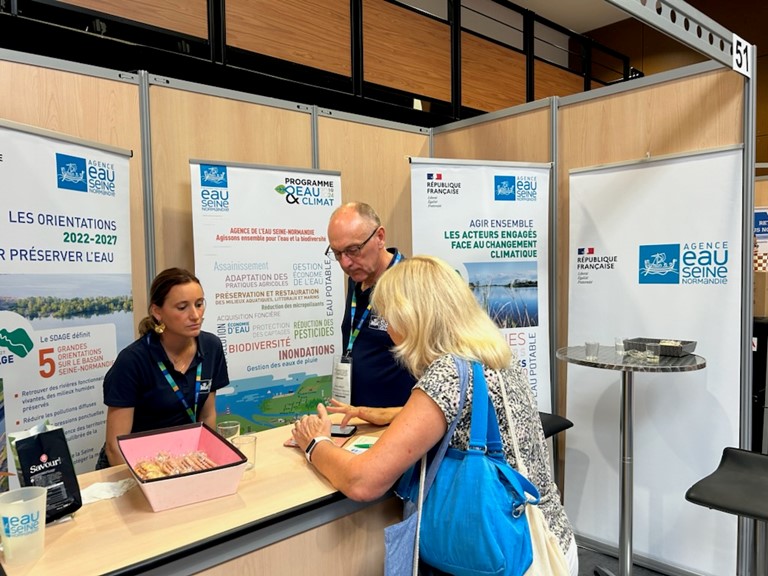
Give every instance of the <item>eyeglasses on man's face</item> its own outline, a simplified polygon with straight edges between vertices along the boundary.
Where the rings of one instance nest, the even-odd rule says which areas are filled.
[[[340,251],[335,250],[329,245],[325,252],[325,255],[330,258],[334,258],[336,260],[340,260],[343,254],[350,258],[354,258],[360,255],[361,251],[365,246],[373,237],[381,226],[377,226],[372,232],[362,243],[350,246]]]

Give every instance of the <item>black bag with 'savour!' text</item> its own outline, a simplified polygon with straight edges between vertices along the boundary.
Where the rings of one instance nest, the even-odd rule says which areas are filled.
[[[25,437],[11,438],[17,471],[21,486],[37,486],[47,488],[46,522],[48,523],[74,513],[83,505],[78,482],[71,456],[63,429],[49,427],[45,425],[42,430]]]

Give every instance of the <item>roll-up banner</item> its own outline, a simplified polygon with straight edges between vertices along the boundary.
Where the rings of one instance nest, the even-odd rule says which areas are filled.
[[[548,228],[549,218],[550,164],[539,164],[424,158],[411,158],[413,253],[434,255],[452,264],[467,282],[478,300],[501,330],[526,373],[541,410],[551,411],[549,351],[549,250]]]
[[[768,270],[768,207],[764,206],[756,206],[754,210],[754,239],[753,262],[754,270],[759,271]]]
[[[685,501],[686,489],[717,468],[724,446],[739,446],[741,361],[742,163],[742,151],[732,149],[573,172],[570,176],[569,346],[583,346],[588,339],[613,347],[615,337],[696,341],[695,353],[705,357],[707,366],[698,372],[634,373],[634,483],[634,551],[639,555],[698,574],[734,574],[736,569],[736,516],[716,513]],[[619,533],[621,372],[567,364],[567,415],[574,423],[566,443],[564,502],[577,534],[617,546]]]
[[[24,128],[2,123],[0,127],[0,179],[4,187],[0,235],[0,396],[3,400],[0,421],[3,448],[0,457],[0,470],[15,471],[7,435],[46,422],[64,429],[77,474],[93,470],[105,433],[105,410],[102,393],[102,379],[120,349],[132,341],[134,332],[132,311],[129,203],[129,153],[73,140],[65,136],[29,127]],[[1,478],[0,489],[8,489],[7,478]],[[12,478],[11,487],[19,485],[16,477]]]
[[[190,161],[196,274],[203,284],[207,305],[203,329],[218,335],[224,345],[231,385],[216,394],[217,413],[241,422],[241,431],[257,431],[289,424],[297,415],[314,412],[318,402],[330,400],[333,356],[342,352],[340,327],[344,309],[343,271],[335,261],[325,256],[327,223],[332,212],[341,202],[340,173],[230,164],[207,161]]]

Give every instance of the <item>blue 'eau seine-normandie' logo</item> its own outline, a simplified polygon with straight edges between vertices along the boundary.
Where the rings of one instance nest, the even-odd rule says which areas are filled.
[[[659,244],[657,245],[640,245],[639,250],[639,284],[680,284],[680,244]]]
[[[494,197],[496,201],[537,201],[537,189],[538,185],[537,176],[515,175],[517,176],[503,175],[494,175]]]
[[[510,176],[494,175],[494,199],[497,201],[516,201],[516,180],[515,176]]]
[[[66,154],[56,153],[57,177],[58,188],[71,190],[81,192],[87,192],[86,163],[85,158],[71,156]]]
[[[200,171],[200,185],[204,187],[228,187],[227,168],[226,166],[201,164]]]

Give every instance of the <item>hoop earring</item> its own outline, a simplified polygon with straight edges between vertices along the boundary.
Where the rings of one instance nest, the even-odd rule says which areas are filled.
[[[154,329],[155,333],[159,334],[163,333],[166,327],[164,323],[160,322],[159,324],[156,323],[153,329]]]

